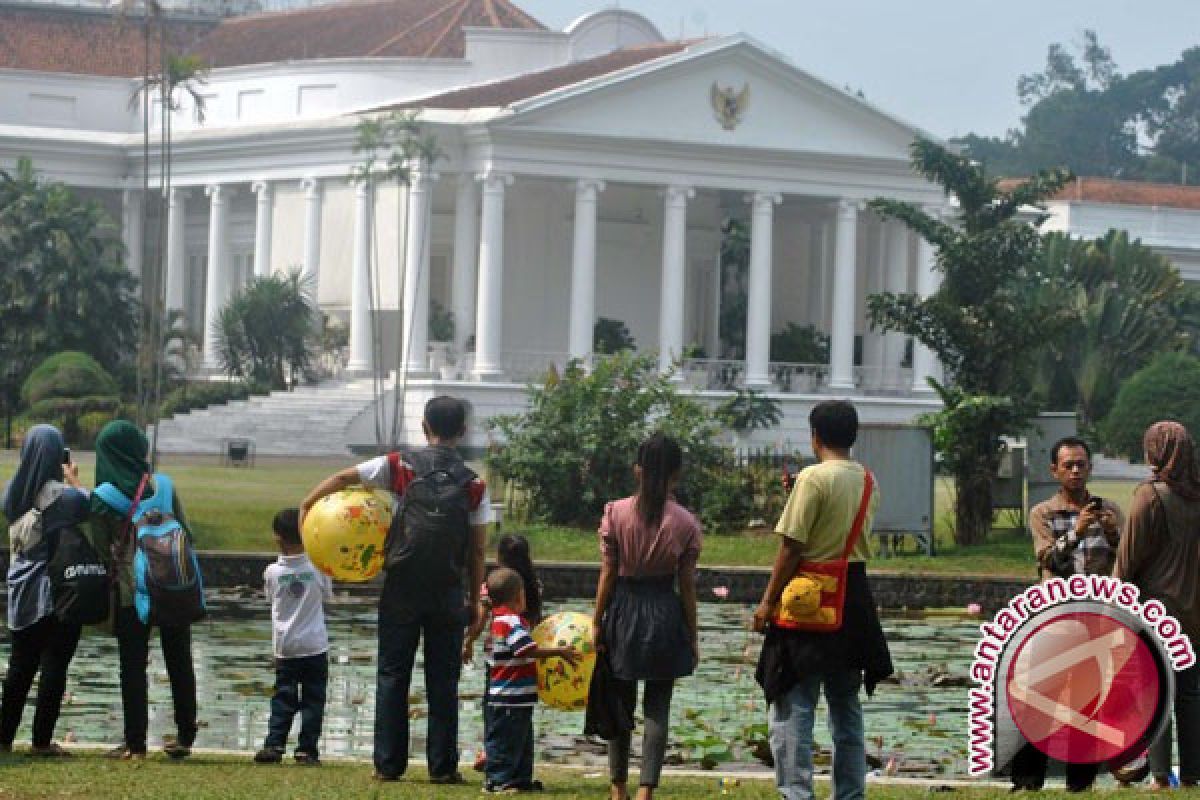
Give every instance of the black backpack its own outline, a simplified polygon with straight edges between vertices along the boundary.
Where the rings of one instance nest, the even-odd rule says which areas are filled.
[[[109,615],[111,595],[111,583],[109,569],[76,522],[67,522],[46,531],[53,544],[47,568],[51,589],[55,616],[60,622],[70,625],[88,625],[103,622]]]
[[[468,487],[477,476],[451,451],[428,450],[411,454],[408,459],[416,477],[406,486],[386,540],[385,568],[391,576],[402,573],[406,596],[414,597],[461,586],[470,538],[470,499]]]

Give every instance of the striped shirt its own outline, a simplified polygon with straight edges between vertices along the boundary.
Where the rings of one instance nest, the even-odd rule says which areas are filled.
[[[492,706],[527,707],[537,705],[537,680],[536,661],[532,654],[537,647],[521,617],[506,606],[494,607],[490,629],[492,644],[489,660],[490,680],[488,691],[488,701]]]

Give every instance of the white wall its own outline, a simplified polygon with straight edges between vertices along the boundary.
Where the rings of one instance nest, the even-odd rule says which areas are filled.
[[[139,114],[128,106],[136,85],[127,78],[97,77],[0,69],[0,125],[11,125],[126,133],[139,130]]]

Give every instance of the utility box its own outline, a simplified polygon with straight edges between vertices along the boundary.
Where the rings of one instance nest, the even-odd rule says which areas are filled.
[[[1054,444],[1061,438],[1077,435],[1077,418],[1074,412],[1047,412],[1037,416],[1033,421],[1027,435],[1027,464],[1026,471],[1028,483],[1026,502],[1030,508],[1050,498],[1059,490],[1060,486],[1050,473],[1051,453]]]
[[[852,456],[871,470],[876,477],[880,493],[880,504],[873,526],[874,533],[882,539],[881,544],[886,546],[894,535],[913,535],[923,551],[931,556],[934,552],[933,524],[934,514],[934,452],[930,430],[919,426],[896,424],[861,425]]]
[[[1027,474],[1026,449],[1025,445],[1014,445],[1010,444],[1002,456],[997,476],[992,485],[993,505],[994,510],[1012,510],[1017,512],[1023,527],[1025,511],[1025,486]]]

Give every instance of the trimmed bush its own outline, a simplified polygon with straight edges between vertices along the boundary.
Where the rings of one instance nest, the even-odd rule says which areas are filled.
[[[27,412],[30,417],[37,418],[50,418],[68,416],[77,416],[91,412],[100,412],[112,415],[121,408],[121,403],[119,398],[115,396],[87,396],[78,398],[64,397],[54,397],[41,400],[32,404]]]
[[[267,394],[272,390],[257,383],[227,382],[214,382],[181,386],[167,394],[160,407],[160,418],[166,418],[193,410],[240,400],[244,400],[252,395]]]
[[[52,398],[116,397],[120,392],[114,379],[97,361],[87,354],[76,351],[65,351],[49,357],[33,370],[22,386],[21,393],[22,401],[28,406]]]
[[[1101,425],[1101,433],[1107,449],[1136,460],[1143,458],[1142,440],[1145,430],[1153,423],[1162,420],[1173,420],[1183,423],[1193,434],[1200,433],[1200,405],[1195,401],[1200,394],[1200,360],[1184,353],[1164,353],[1137,372],[1122,385],[1112,409]]]

